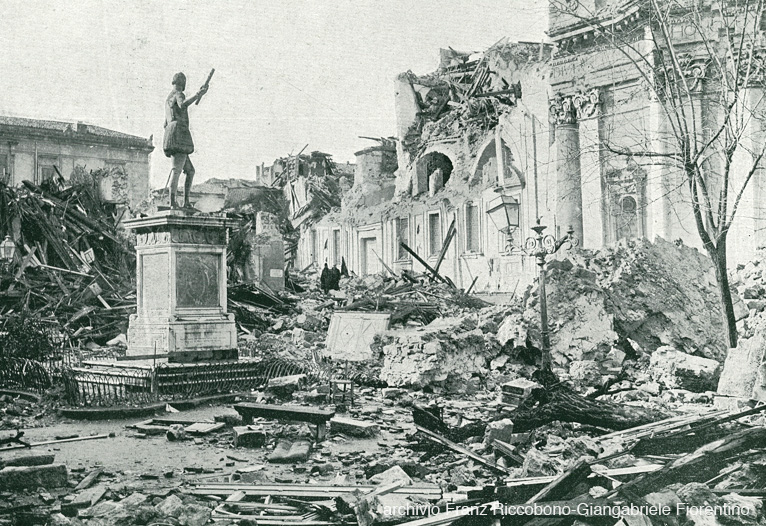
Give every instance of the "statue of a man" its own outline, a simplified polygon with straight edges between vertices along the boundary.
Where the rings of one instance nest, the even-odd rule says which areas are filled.
[[[178,208],[177,199],[177,189],[178,181],[182,171],[185,173],[184,196],[183,208],[190,208],[189,196],[191,189],[195,170],[188,156],[194,151],[194,146],[189,128],[188,106],[201,98],[208,90],[207,84],[203,86],[195,95],[187,99],[184,93],[186,85],[186,76],[180,72],[174,75],[172,82],[174,88],[167,98],[165,106],[165,128],[163,146],[165,156],[172,158],[172,171],[170,185],[170,208]]]

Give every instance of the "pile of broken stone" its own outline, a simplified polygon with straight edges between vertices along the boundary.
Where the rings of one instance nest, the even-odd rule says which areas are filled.
[[[326,378],[309,374],[274,379],[263,390],[242,395],[240,403],[282,408],[301,407],[329,413],[327,435],[321,438],[312,426],[263,417],[245,421],[229,407],[215,420],[224,425],[205,435],[185,437],[192,456],[195,447],[230,448],[226,466],[184,473],[169,479],[163,474],[102,473],[93,486],[74,490],[86,475],[70,471],[53,483],[32,478],[20,491],[0,493],[8,511],[27,498],[57,524],[289,524],[298,521],[322,524],[358,524],[389,523],[444,524],[460,520],[455,507],[557,503],[576,511],[579,505],[651,505],[672,507],[672,515],[634,519],[652,523],[762,523],[766,478],[766,419],[753,390],[739,387],[741,375],[723,367],[727,352],[717,305],[716,281],[706,257],[693,249],[664,242],[631,241],[594,253],[568,253],[548,265],[548,297],[554,372],[567,390],[561,394],[535,376],[540,345],[537,289],[529,288],[518,303],[464,307],[449,300],[444,287],[423,281],[413,288],[437,294],[439,315],[426,325],[421,319],[404,320],[377,336],[371,347],[373,358],[343,369],[354,379],[355,391],[339,398]],[[325,335],[334,312],[363,299],[375,298],[412,283],[404,279],[379,276],[343,279],[341,290],[327,296],[312,285],[304,292],[284,295],[299,310],[292,315],[270,315],[268,329],[241,338],[247,352],[307,361],[323,355]],[[644,423],[621,426],[579,418],[551,419],[532,426],[528,415],[560,402],[632,409],[653,417]],[[742,345],[752,363],[757,342],[766,335],[760,310],[737,300],[739,323],[746,330]],[[689,509],[706,506],[739,512],[703,520]],[[736,283],[755,287],[755,264]],[[33,515],[29,509],[3,512],[0,507],[0,519]],[[22,483],[1,477],[12,466],[0,471],[0,488]],[[496,518],[515,524],[519,517],[503,517],[504,509],[495,507]],[[167,433],[143,439],[161,448]],[[588,518],[548,517],[551,524]],[[135,426],[124,432],[141,434]]]

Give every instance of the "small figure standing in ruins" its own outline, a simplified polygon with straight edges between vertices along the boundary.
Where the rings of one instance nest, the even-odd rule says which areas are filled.
[[[331,272],[328,266],[326,261],[324,267],[320,275],[320,286],[325,295],[329,293],[331,282]]]
[[[330,270],[330,283],[329,290],[340,290],[340,286],[341,272],[338,268],[336,262]]]
[[[190,154],[194,152],[194,146],[189,128],[188,106],[199,100],[208,90],[207,84],[202,86],[195,95],[187,99],[184,93],[186,85],[186,76],[181,72],[174,75],[172,82],[174,88],[167,98],[165,106],[165,128],[163,144],[163,149],[166,156],[172,158],[172,168],[170,184],[170,208],[178,208],[177,199],[177,191],[178,181],[182,171],[185,173],[184,196],[183,208],[191,208],[189,198],[195,171],[194,167],[189,158]]]

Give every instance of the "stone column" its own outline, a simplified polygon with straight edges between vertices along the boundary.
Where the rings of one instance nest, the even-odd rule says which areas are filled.
[[[602,170],[600,150],[599,117],[597,112],[592,116],[581,120],[579,124],[579,136],[580,134],[582,180],[584,237],[580,239],[582,247],[592,249],[600,248],[604,242],[603,216],[604,212],[602,205],[603,196],[602,187]]]
[[[558,235],[560,236],[569,231],[570,227],[574,229],[574,235],[582,241],[583,236],[582,192],[581,183],[580,152],[579,129],[578,123],[563,123],[558,125],[556,130],[557,154],[556,176],[557,186],[557,202],[556,213],[559,230]]]
[[[556,214],[557,236],[563,236],[571,227],[578,239],[583,240],[582,191],[581,184],[580,149],[578,117],[573,97],[569,96],[556,100],[551,108],[555,128],[557,153],[556,170]]]

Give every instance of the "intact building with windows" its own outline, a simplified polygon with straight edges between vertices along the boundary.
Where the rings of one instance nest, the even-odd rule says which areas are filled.
[[[25,180],[38,184],[55,177],[58,171],[66,181],[78,165],[88,171],[105,168],[113,168],[110,176],[101,183],[102,197],[106,201],[134,206],[149,198],[149,158],[154,148],[151,137],[147,139],[88,124],[0,116],[0,180],[9,185],[18,185]],[[109,180],[113,177],[123,180]]]

